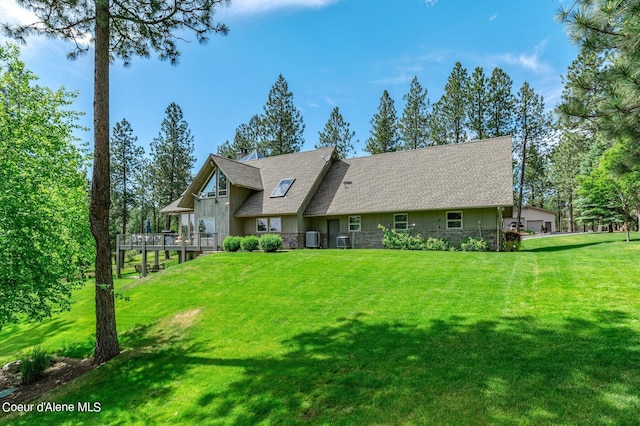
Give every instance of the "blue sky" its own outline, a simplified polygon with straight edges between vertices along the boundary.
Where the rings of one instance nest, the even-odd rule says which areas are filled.
[[[501,67],[512,77],[516,91],[525,80],[545,99],[547,108],[552,109],[559,99],[562,89],[561,77],[578,52],[553,16],[564,3],[560,0],[233,0],[231,7],[220,10],[217,17],[231,28],[228,37],[215,36],[204,46],[194,41],[180,44],[182,55],[178,67],[153,59],[136,58],[128,69],[118,61],[111,67],[111,127],[124,117],[130,122],[141,146],[148,152],[151,140],[158,135],[167,105],[173,101],[180,105],[194,137],[197,168],[223,141],[232,140],[237,126],[248,121],[252,115],[261,113],[269,90],[281,73],[285,77],[306,125],[304,150],[312,150],[333,108],[337,105],[355,133],[357,155],[364,155],[362,149],[371,129],[370,120],[376,112],[383,90],[389,90],[400,117],[411,79],[416,75],[433,103],[439,99],[455,62],[460,61],[470,74],[477,65],[483,67],[488,77],[494,67]],[[54,88],[61,87],[80,92],[73,108],[87,113],[81,124],[91,128],[93,70],[91,54],[74,61],[67,60],[65,54],[71,47],[63,42],[32,38],[22,48],[22,59],[40,78],[40,83]],[[9,0],[1,0],[0,17],[27,22],[32,18]],[[92,143],[92,132],[79,134],[87,142]]]

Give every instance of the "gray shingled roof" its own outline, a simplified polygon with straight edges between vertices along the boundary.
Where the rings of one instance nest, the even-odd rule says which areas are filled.
[[[260,172],[260,170],[245,163],[241,163],[227,158],[211,154],[194,178],[190,185],[180,199],[170,205],[173,206],[175,203],[178,207],[193,208],[193,194],[198,194],[206,183],[214,167],[213,162],[221,169],[227,178],[233,185],[255,190],[263,190]]]
[[[249,217],[262,215],[291,214],[301,213],[315,192],[331,163],[331,159],[335,154],[335,148],[324,148],[317,150],[277,156],[247,161],[243,164],[252,166],[260,170],[264,190],[252,193],[235,213],[235,217]],[[281,180],[287,178],[294,178],[295,180],[284,197],[269,198],[271,193]]]
[[[416,150],[383,154],[338,161],[333,164],[305,211],[305,216],[333,215],[382,212],[397,212],[497,206],[513,206],[511,136],[478,141],[433,147]]]

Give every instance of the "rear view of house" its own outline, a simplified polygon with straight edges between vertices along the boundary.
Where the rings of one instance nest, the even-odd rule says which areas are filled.
[[[333,147],[265,158],[255,152],[236,161],[214,155],[209,156],[182,197],[164,208],[162,212],[181,216],[181,228],[171,241],[181,238],[183,250],[196,251],[219,248],[225,236],[273,233],[281,235],[285,248],[317,247],[333,248],[346,241],[351,248],[382,248],[380,225],[400,231],[420,232],[427,236],[446,238],[455,244],[465,237],[484,237],[495,250],[501,238],[503,217],[510,217],[513,205],[511,141],[509,136],[478,141],[340,160]]]

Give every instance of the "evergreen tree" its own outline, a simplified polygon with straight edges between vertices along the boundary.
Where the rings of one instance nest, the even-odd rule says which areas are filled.
[[[319,133],[319,142],[315,146],[316,150],[323,147],[335,147],[338,153],[339,158],[342,159],[346,158],[351,153],[356,154],[352,140],[355,135],[355,131],[350,131],[350,124],[345,121],[337,106],[332,111],[323,131]]]
[[[429,101],[427,98],[427,89],[423,89],[415,75],[411,82],[409,91],[403,98],[405,101],[405,106],[402,117],[398,124],[400,138],[403,142],[403,147],[405,150],[423,148],[429,145],[429,131],[428,127],[429,123]]]
[[[438,103],[438,108],[433,111],[439,114],[433,116],[434,120],[440,122],[446,136],[446,143],[460,143],[466,141],[467,137],[466,133],[466,129],[468,118],[466,104],[468,97],[466,90],[468,77],[466,69],[463,68],[460,62],[457,62],[452,71],[445,86],[445,91]]]
[[[594,87],[598,101],[590,104],[586,109],[578,101],[565,105],[562,112],[576,117],[596,121],[601,131],[605,131],[609,138],[625,145],[626,155],[623,160],[628,170],[640,169],[640,84],[638,84],[640,72],[640,49],[638,49],[638,40],[640,36],[640,0],[621,0],[613,2],[606,0],[576,0],[560,13],[560,18],[568,24],[569,33],[581,47],[583,53],[605,60],[593,70],[597,78],[598,85]]]
[[[514,130],[515,98],[512,92],[512,81],[509,75],[499,68],[494,68],[488,82],[487,91],[487,97],[488,101],[487,110],[487,137],[498,137],[512,134]]]
[[[264,115],[260,118],[262,133],[260,140],[259,148],[264,155],[268,156],[272,156],[290,153],[299,152],[304,142],[303,134],[305,126],[301,115],[299,111],[295,106],[293,102],[293,95],[288,88],[288,84],[282,75],[280,74],[276,82],[269,91],[267,102],[264,107]]]
[[[399,140],[397,127],[397,117],[393,99],[390,96],[387,90],[384,90],[378,107],[378,111],[371,120],[372,129],[370,131],[371,136],[367,141],[364,150],[369,153],[374,154],[397,151],[399,148]]]
[[[22,41],[30,34],[40,34],[72,41],[76,47],[67,56],[74,58],[88,51],[89,47],[83,41],[88,33],[94,46],[94,101],[93,105],[94,137],[93,170],[90,210],[90,226],[96,245],[95,271],[96,307],[96,342],[94,362],[100,364],[116,356],[120,351],[117,335],[109,229],[110,179],[109,126],[109,66],[112,59],[121,58],[127,66],[135,55],[149,57],[151,51],[158,52],[161,59],[176,64],[180,54],[175,43],[185,37],[185,29],[193,31],[199,42],[204,43],[211,32],[225,34],[229,31],[226,26],[212,22],[217,6],[230,4],[230,0],[155,0],[147,3],[134,0],[121,0],[114,2],[107,0],[74,1],[60,0],[20,0],[20,4],[36,15],[38,22],[18,27],[3,25],[4,32]]]
[[[251,152],[258,149],[261,143],[264,132],[260,116],[254,115],[248,123],[239,125],[236,129],[233,144],[227,141],[218,148],[218,155],[228,158],[236,159],[239,153],[246,152]]]
[[[443,103],[441,99],[433,105],[431,113],[428,122],[428,139],[431,141],[432,145],[444,145],[450,143],[450,127],[448,122],[443,121],[444,117],[442,110]]]
[[[159,134],[151,143],[151,155],[154,166],[154,195],[158,205],[165,206],[176,200],[188,185],[192,178],[191,171],[195,162],[193,138],[183,115],[181,108],[175,103],[171,103],[165,110],[166,116],[163,120]],[[171,216],[167,215],[165,219],[165,229],[171,229]]]
[[[474,135],[475,139],[483,139],[487,138],[489,130],[488,131],[489,108],[488,85],[489,81],[486,77],[481,67],[476,67],[471,77],[467,82],[466,90],[467,100],[466,104],[467,108],[468,123],[469,129]]]
[[[143,148],[136,145],[137,137],[133,135],[133,130],[129,122],[125,118],[114,125],[111,141],[111,214],[111,219],[114,223],[120,221],[120,233],[124,234],[128,232],[127,226],[131,210],[135,201],[135,173],[139,170],[144,152]]]
[[[519,176],[518,185],[518,206],[517,223],[520,223],[521,217],[521,209],[523,205],[524,190],[525,186],[531,187],[534,185],[531,181],[527,181],[524,177],[533,175],[526,175],[526,167],[528,159],[528,153],[538,153],[544,149],[544,145],[551,129],[551,118],[549,114],[545,113],[544,101],[542,96],[537,95],[528,82],[524,82],[518,93],[517,98],[515,120],[515,152],[519,152],[516,163]],[[535,150],[532,150],[529,145],[534,145]]]

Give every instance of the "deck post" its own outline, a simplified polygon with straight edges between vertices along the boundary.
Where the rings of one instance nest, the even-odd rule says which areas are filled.
[[[181,234],[182,238],[180,239],[182,240],[181,244],[180,263],[182,263],[186,262],[186,239],[188,236],[189,235]]]
[[[116,254],[115,258],[116,268],[116,276],[118,279],[121,278],[121,272],[120,255],[120,235],[116,235]]]
[[[147,274],[147,258],[146,241],[146,237],[143,233],[142,238],[142,257],[141,272],[142,270],[141,276],[146,278]]]

